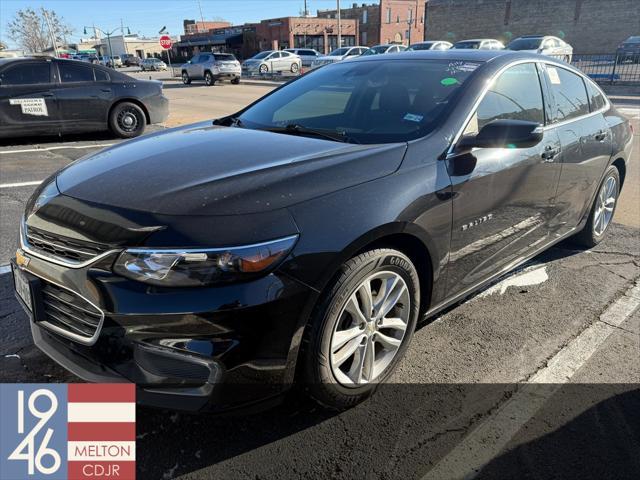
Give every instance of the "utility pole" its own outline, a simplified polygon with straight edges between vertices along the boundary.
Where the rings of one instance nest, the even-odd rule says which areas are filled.
[[[51,26],[49,18],[47,12],[43,8],[42,12],[48,27],[49,32],[52,42],[53,48],[54,46],[55,57],[57,58],[59,54],[58,52],[58,48],[56,38]]]
[[[338,42],[338,48],[342,47],[341,23],[341,17],[340,0],[337,0],[337,16]]]
[[[200,0],[198,0],[198,4],[201,17],[201,20],[204,28],[204,20],[203,13]],[[198,31],[197,27],[196,29],[196,33]]]
[[[121,28],[123,43],[126,55],[128,52],[127,44],[124,32],[123,21],[121,17]]]

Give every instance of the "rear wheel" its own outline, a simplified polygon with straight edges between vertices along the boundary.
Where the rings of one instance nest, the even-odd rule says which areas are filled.
[[[204,80],[206,85],[208,86],[212,86],[215,84],[215,80],[211,72],[207,71],[206,73],[205,71]]]
[[[605,235],[615,213],[620,187],[620,178],[618,169],[612,165],[607,170],[603,179],[591,209],[588,220],[583,230],[574,237],[576,243],[589,248],[593,247],[598,244],[604,239]]]
[[[305,383],[311,396],[324,406],[339,410],[351,407],[363,401],[374,392],[378,384],[389,378],[405,351],[412,337],[419,311],[420,289],[417,271],[408,257],[398,251],[390,249],[376,249],[354,257],[343,265],[336,281],[320,302],[305,333],[305,343],[303,351],[303,371]]]
[[[110,113],[109,118],[109,125],[111,130],[118,136],[122,138],[132,138],[141,135],[144,131],[146,124],[146,119],[145,114],[139,106],[130,102],[122,102],[115,106]]]
[[[191,84],[191,80],[187,72],[183,70],[182,75],[182,80],[183,84],[187,85]]]
[[[291,66],[291,72],[293,73],[297,73],[299,70],[299,65],[297,63],[293,63]]]
[[[233,78],[231,81],[232,84],[236,85],[240,84],[240,78]]]

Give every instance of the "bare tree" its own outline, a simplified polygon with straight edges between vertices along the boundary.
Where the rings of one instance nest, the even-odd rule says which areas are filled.
[[[71,27],[65,23],[63,19],[54,12],[41,8],[39,12],[31,8],[17,11],[13,20],[8,23],[8,31],[12,38],[27,52],[40,52],[52,46],[52,33],[55,37],[56,42],[60,45],[66,43],[66,37],[70,35],[73,31]],[[47,16],[49,21],[47,25]],[[51,31],[49,29],[50,24]]]

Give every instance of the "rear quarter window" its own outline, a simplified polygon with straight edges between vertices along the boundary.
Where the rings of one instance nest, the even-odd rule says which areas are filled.
[[[590,109],[592,112],[597,111],[605,107],[606,101],[602,93],[597,86],[595,86],[590,80],[585,82],[589,99]]]
[[[589,113],[589,102],[584,82],[581,76],[563,68],[550,65],[546,65],[545,69],[545,73],[549,87],[553,96],[551,118],[552,123],[557,122],[564,121],[579,117]]]

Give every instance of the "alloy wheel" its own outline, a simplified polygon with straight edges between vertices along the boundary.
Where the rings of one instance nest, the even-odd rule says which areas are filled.
[[[603,184],[598,195],[595,213],[593,223],[593,231],[596,236],[602,236],[612,219],[618,194],[618,188],[616,178],[610,175]]]
[[[344,386],[355,387],[375,381],[389,366],[397,354],[406,333],[410,315],[410,295],[407,285],[399,274],[388,271],[382,271],[374,274],[363,281],[350,296],[342,309],[331,338],[331,367],[336,380]]]

